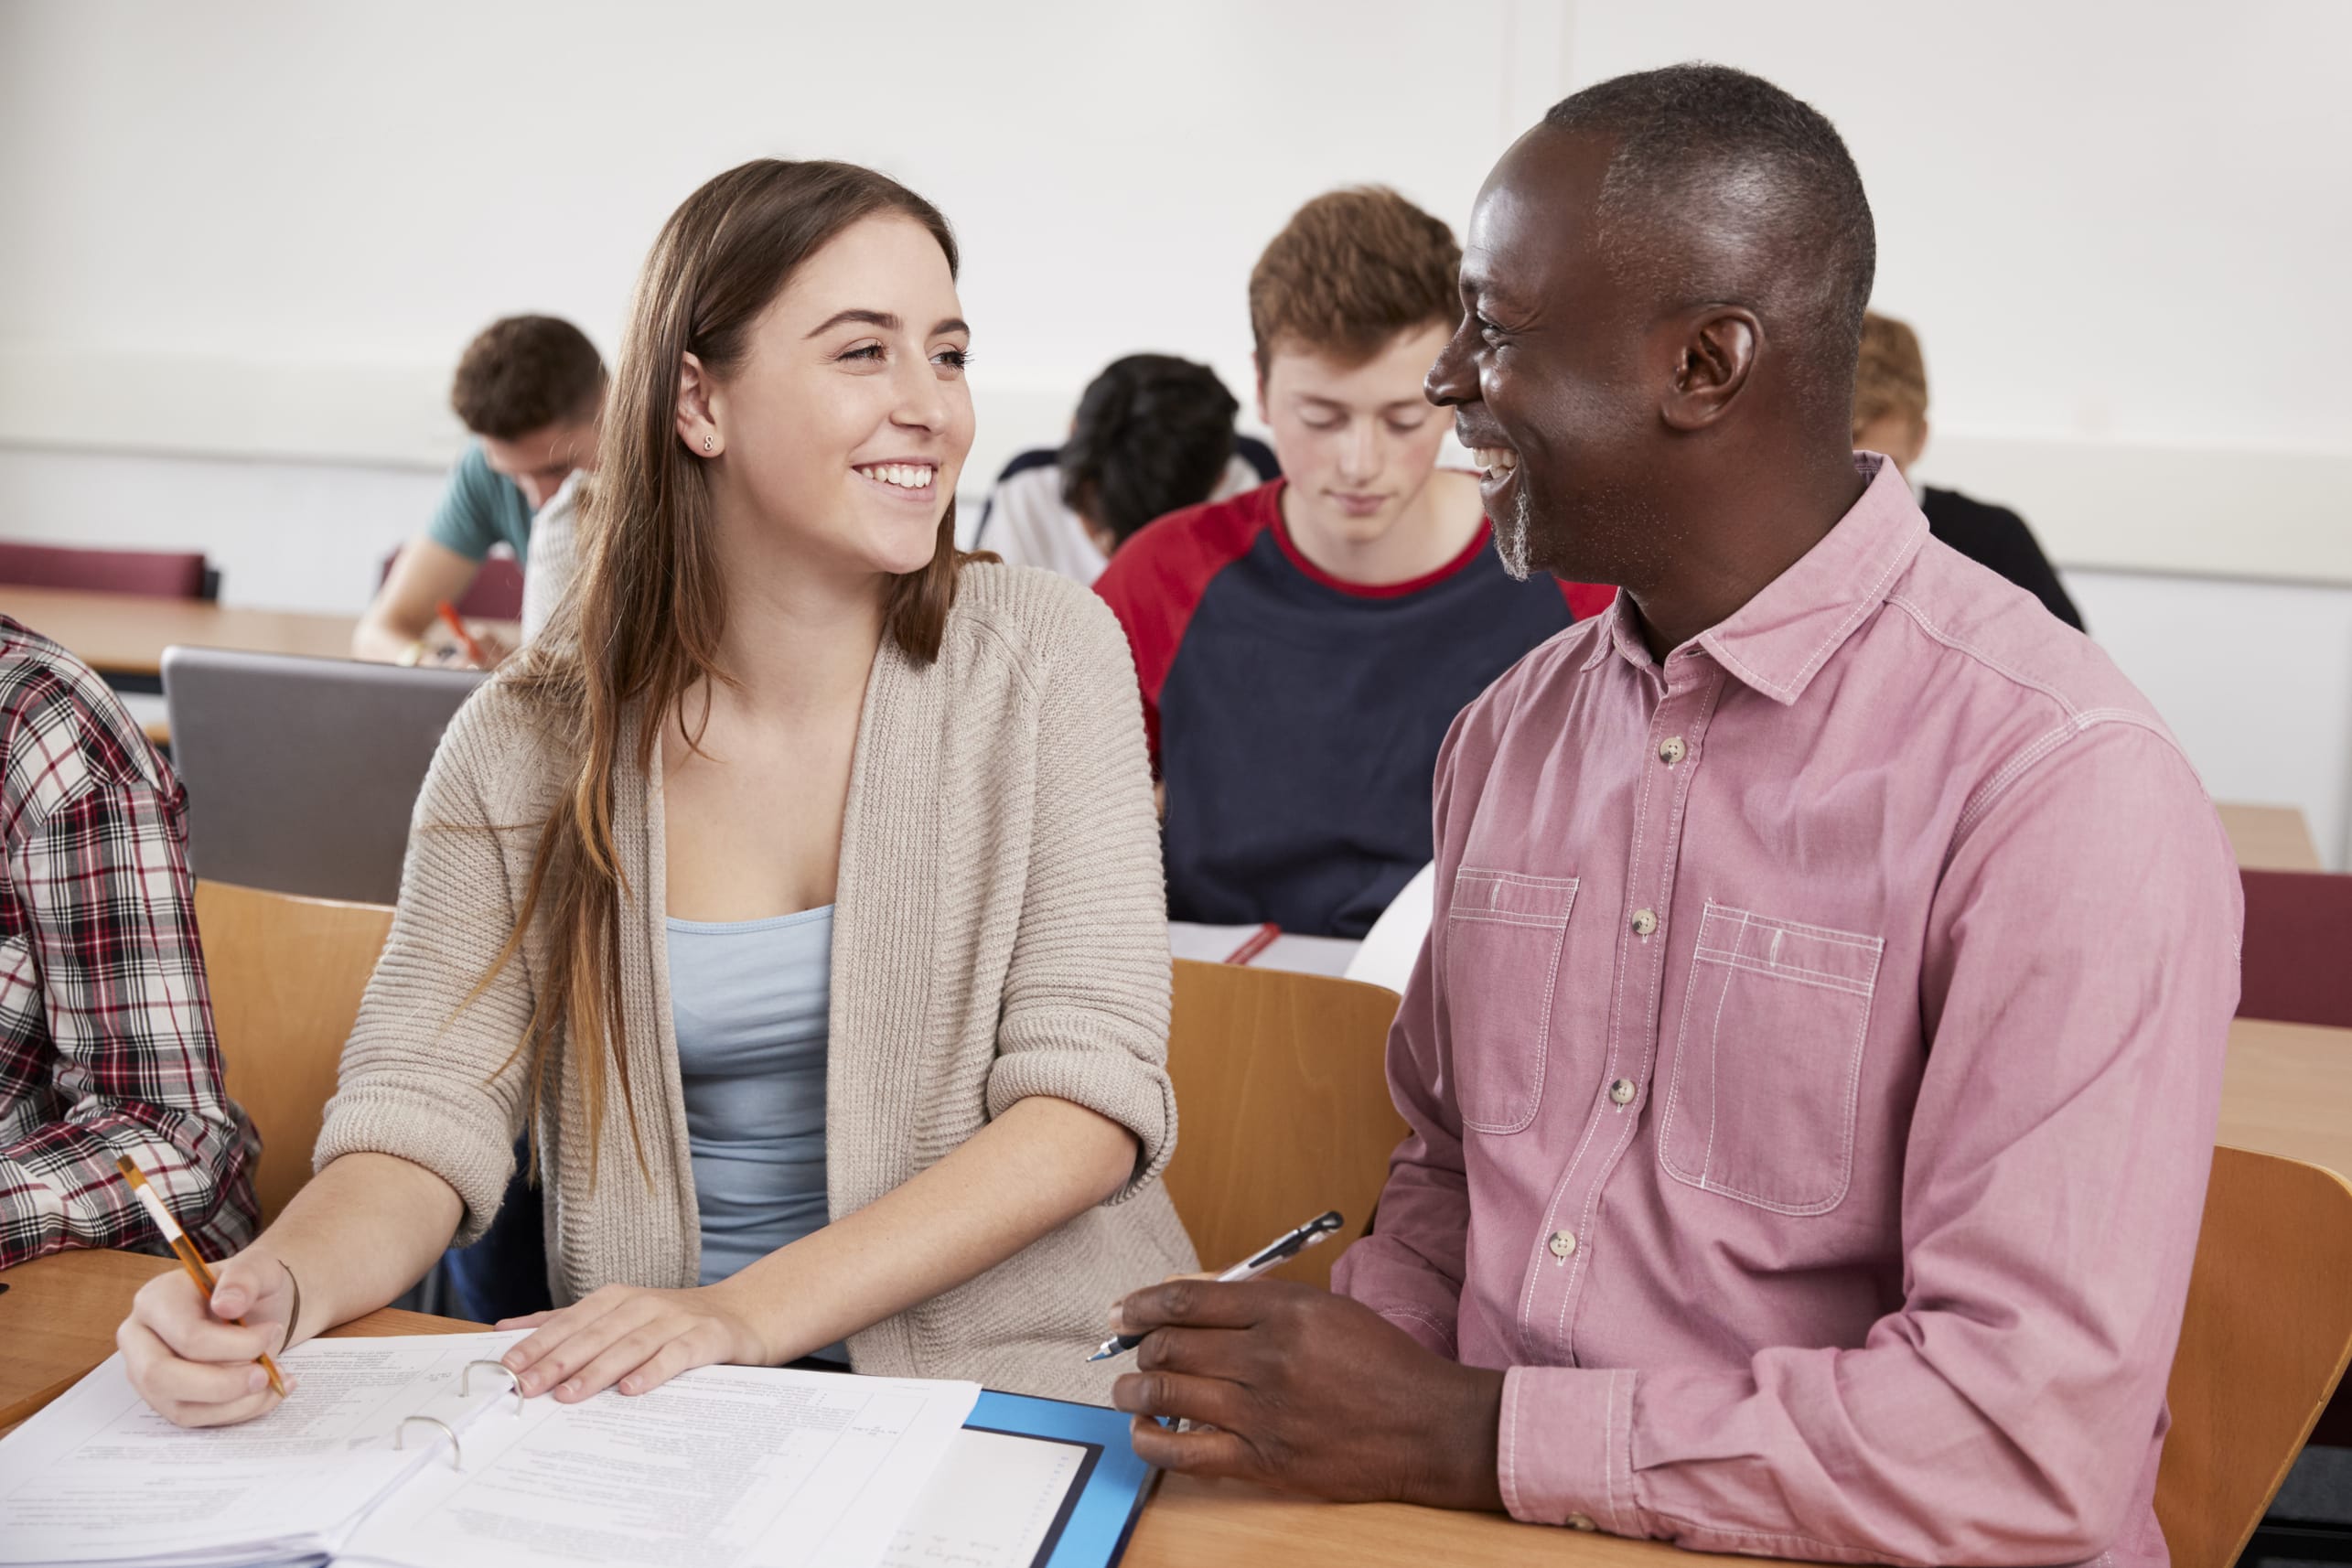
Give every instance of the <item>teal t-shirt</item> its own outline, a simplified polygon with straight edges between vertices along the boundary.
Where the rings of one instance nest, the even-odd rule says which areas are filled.
[[[526,567],[532,510],[520,487],[490,467],[479,442],[470,445],[456,465],[429,527],[429,539],[476,562],[484,558],[495,544],[505,542]]]

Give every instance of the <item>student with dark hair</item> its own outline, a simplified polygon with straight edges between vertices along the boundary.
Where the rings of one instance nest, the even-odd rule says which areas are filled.
[[[319,1133],[318,1173],[252,1245],[221,1263],[209,1305],[184,1276],[145,1286],[118,1337],[134,1389],[176,1423],[225,1425],[272,1407],[241,1363],[384,1305],[419,1279],[451,1240],[478,1238],[509,1197],[517,1133],[531,1130],[554,1309],[507,1322],[533,1331],[503,1357],[524,1393],[569,1402],[645,1391],[706,1363],[781,1364],[811,1355],[885,1376],[961,1377],[1029,1394],[1102,1400],[1116,1368],[1089,1361],[1105,1301],[1197,1262],[1159,1176],[1177,1130],[1165,1060],[1171,974],[1141,716],[1117,624],[1087,589],[1047,574],[974,560],[955,547],[954,493],[974,433],[953,231],[932,204],[875,171],[841,163],[759,159],[707,181],[666,222],[641,271],[585,522],[596,542],[558,615],[453,720],[421,793],[396,914]]]
[[[1133,354],[1112,362],[1087,387],[1063,446],[1024,451],[1007,464],[992,488],[973,542],[1010,564],[1042,567],[1090,585],[1126,539],[1160,515],[1207,500],[1221,499],[1254,488],[1279,474],[1272,454],[1262,443],[1233,432],[1239,403],[1209,367],[1166,354]]]
[[[1855,386],[1853,422],[1854,448],[1883,453],[1906,478],[1926,447],[1928,435],[1927,378],[1918,337],[1906,322],[1873,312],[1865,315]],[[2082,630],[2083,619],[2024,520],[2012,510],[1980,501],[1955,490],[1914,484],[1915,494],[1934,537],[2035,596],[2059,620]]]
[[[566,480],[596,467],[607,372],[595,347],[576,327],[557,317],[521,315],[495,322],[467,345],[452,381],[451,406],[475,438],[458,461],[426,532],[408,542],[354,631],[353,651],[360,659],[413,662],[431,653],[439,639],[438,604],[462,597],[493,547],[505,545],[530,574],[535,515],[559,500],[571,504]],[[477,636],[497,657],[508,650],[487,632]]]
[[[1622,585],[1614,611],[1540,648],[1462,714],[1438,766],[1435,917],[1389,1042],[1389,1081],[1406,1125],[1369,1234],[1339,1260],[1331,1294],[1278,1283],[1167,1282],[1132,1294],[1112,1316],[1143,1342],[1113,1402],[1138,1413],[1133,1445],[1150,1464],[1348,1498],[1401,1498],[1722,1552],[1853,1563],[2163,1567],[2168,1550],[2153,1509],[2167,1386],[2198,1235],[2237,978],[2241,889],[2228,842],[2190,765],[2151,707],[2094,645],[1935,539],[1893,465],[1851,448],[1853,378],[1875,242],[1859,172],[1826,118],[1755,76],[1693,64],[1607,81],[1563,102],[1502,157],[1474,208],[1461,276],[1467,316],[1428,379],[1486,473],[1484,495],[1529,565]]]
[[[0,1269],[65,1248],[160,1248],[163,1240],[115,1169],[116,1157],[127,1155],[208,1256],[219,1257],[250,1240],[258,1217],[251,1175],[261,1147],[252,1122],[225,1092],[186,862],[186,792],[115,693],[86,666],[57,644],[0,615]]]
[[[1240,496],[1189,508],[1156,521],[1126,543],[1095,585],[1123,623],[1135,655],[1155,762],[1165,786],[1166,870],[1174,918],[1220,924],[1268,921],[1301,934],[1360,937],[1430,857],[1430,779],[1441,740],[1456,711],[1533,646],[1607,602],[1610,592],[1512,575],[1497,553],[1474,475],[1436,467],[1446,425],[1422,396],[1422,378],[1461,317],[1455,279],[1460,252],[1447,226],[1391,190],[1372,188],[1329,192],[1305,204],[1265,249],[1248,284],[1259,401],[1284,477]]]

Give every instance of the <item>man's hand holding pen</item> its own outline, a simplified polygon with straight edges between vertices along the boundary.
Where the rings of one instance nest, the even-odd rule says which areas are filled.
[[[1144,1288],[1126,1296],[1114,1310],[1114,1332],[1142,1336],[1134,1371],[1116,1380],[1112,1403],[1134,1414],[1133,1446],[1146,1462],[1181,1474],[1239,1477],[1340,1500],[1404,1500],[1441,1507],[1500,1510],[1496,1451],[1504,1374],[1441,1359],[1360,1303],[1302,1283],[1261,1280],[1241,1284],[1184,1278]],[[1176,1431],[1153,1418],[1182,1418],[1216,1430]]]

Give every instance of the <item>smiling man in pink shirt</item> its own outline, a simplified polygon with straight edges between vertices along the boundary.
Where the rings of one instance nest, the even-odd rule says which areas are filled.
[[[1147,1460],[1343,1498],[1399,1498],[1724,1551],[1898,1563],[2166,1563],[2151,1502],[2237,984],[2238,884],[2229,851],[2194,772],[2150,706],[2095,647],[2004,582],[1936,542],[1891,463],[1849,450],[1848,404],[1875,243],[1858,173],[1829,123],[1772,85],[1724,68],[1685,66],[1610,81],[1564,102],[1507,154],[1478,199],[1462,270],[1466,318],[1428,378],[1487,472],[1484,499],[1507,563],[1623,587],[1614,611],[1543,643],[1460,715],[1436,769],[1436,917],[1389,1047],[1392,1091],[1412,1132],[1395,1154],[1374,1232],[1341,1261],[1334,1295],[1290,1284],[1179,1282],[1131,1294],[1113,1316],[1144,1338],[1116,1402],[1215,1429],[1136,1428]]]

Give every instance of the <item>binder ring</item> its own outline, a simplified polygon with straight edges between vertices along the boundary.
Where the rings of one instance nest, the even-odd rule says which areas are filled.
[[[514,1370],[497,1360],[483,1359],[467,1361],[461,1369],[460,1397],[470,1396],[470,1374],[475,1368],[487,1368],[506,1377],[516,1400],[516,1413],[521,1414],[524,1407],[524,1397],[521,1391],[519,1376]]]
[[[457,1434],[448,1423],[437,1418],[422,1414],[412,1414],[403,1418],[395,1432],[395,1451],[404,1449],[405,1430],[409,1423],[423,1422],[435,1426],[447,1435],[451,1449],[453,1469],[463,1470]]]

